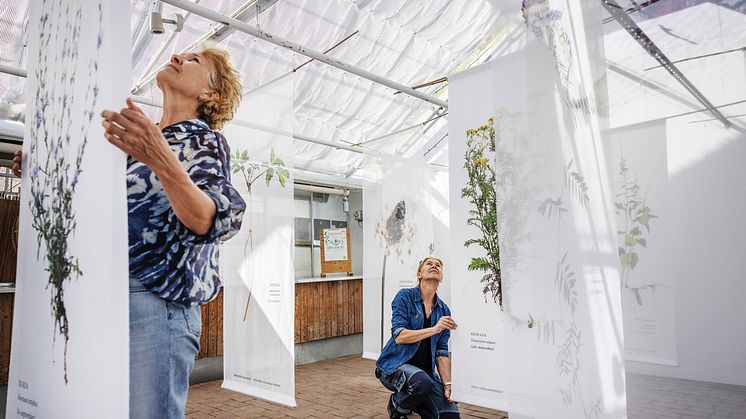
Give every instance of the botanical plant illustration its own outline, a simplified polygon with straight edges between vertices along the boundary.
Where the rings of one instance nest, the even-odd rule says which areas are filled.
[[[388,217],[379,219],[375,227],[375,235],[382,241],[384,249],[384,254],[382,266],[381,289],[381,347],[384,347],[384,305],[386,264],[389,255],[394,254],[400,257],[403,252],[411,255],[411,246],[413,242],[415,234],[413,224],[411,220],[411,215],[407,216],[407,205],[404,199],[396,204]]]
[[[468,271],[480,271],[485,272],[481,280],[485,297],[489,295],[503,310],[500,262],[500,253],[498,237],[498,219],[495,187],[496,183],[496,174],[490,163],[495,156],[495,133],[494,118],[489,118],[488,123],[476,129],[467,130],[466,144],[467,148],[464,165],[468,175],[467,185],[461,189],[461,197],[469,200],[471,207],[468,213],[467,224],[480,230],[481,237],[470,239],[465,242],[464,246],[478,245],[486,252],[485,256],[472,258],[468,267]]]
[[[620,241],[619,254],[622,269],[621,271],[622,287],[633,294],[638,305],[643,305],[642,292],[646,290],[654,290],[662,284],[645,284],[638,286],[630,286],[629,282],[632,271],[638,265],[639,259],[638,247],[647,248],[647,240],[644,235],[650,232],[650,221],[658,217],[653,214],[652,210],[647,203],[647,195],[642,193],[637,176],[633,169],[629,167],[626,160],[622,158],[619,165],[619,172],[621,183],[616,197],[618,200],[615,205],[617,215],[623,214],[624,218],[623,230],[618,231]]]
[[[273,148],[270,149],[270,160],[261,163],[251,161],[247,150],[239,150],[231,154],[231,171],[233,175],[240,173],[245,182],[248,193],[248,205],[250,209],[252,205],[252,189],[254,185],[258,180],[263,179],[266,187],[270,187],[272,180],[276,178],[280,186],[284,188],[288,179],[290,174],[284,162],[281,158],[277,157]],[[254,276],[253,269],[254,264],[251,258],[253,254],[253,225],[252,212],[248,210],[248,237],[244,247],[245,258],[250,261],[251,280],[243,318],[244,323],[247,319],[248,311],[252,296]]]
[[[580,123],[579,115],[589,115],[595,111],[594,101],[590,100],[585,92],[585,88],[573,66],[573,54],[570,37],[562,23],[563,11],[550,8],[550,0],[522,0],[521,10],[525,23],[534,34],[551,52],[562,90],[562,97],[565,103],[571,111],[570,115],[575,123]],[[575,111],[580,111],[578,116]]]
[[[51,308],[57,333],[64,337],[64,380],[67,385],[67,353],[70,326],[65,303],[65,285],[83,274],[78,259],[70,250],[69,239],[74,236],[77,225],[74,208],[75,191],[82,172],[81,168],[98,94],[98,59],[102,43],[102,8],[99,2],[97,10],[98,37],[87,66],[88,76],[77,78],[83,12],[81,4],[74,7],[61,0],[53,1],[44,0],[41,8],[43,12],[39,24],[38,64],[33,75],[37,82],[32,93],[34,114],[31,125],[29,155],[30,207],[32,226],[37,235],[37,259],[44,258],[46,265],[45,269],[49,274],[47,288],[51,288]],[[82,114],[73,115],[72,106],[83,106]]]

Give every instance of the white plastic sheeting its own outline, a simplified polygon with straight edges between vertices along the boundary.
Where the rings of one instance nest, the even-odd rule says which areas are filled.
[[[293,193],[291,173],[292,168],[293,80],[292,75],[269,84],[243,100],[237,116],[251,119],[256,124],[252,127],[231,124],[225,128],[224,133],[231,147],[232,182],[248,204],[240,232],[221,246],[221,273],[224,284],[224,388],[295,407],[294,352],[294,306],[295,300],[293,258]]]
[[[249,23],[310,48],[323,51],[354,32],[358,33],[328,54],[333,57],[404,84],[414,85],[442,77],[458,68],[481,62],[490,56],[498,27],[499,14],[494,2],[486,0],[422,1],[283,0],[258,3],[271,4]],[[395,95],[392,90],[317,62],[313,62],[298,70],[295,96],[296,132],[326,140],[349,144],[376,137],[425,120],[435,111],[435,106],[403,94]],[[250,91],[286,73],[305,62],[308,58],[240,33],[233,33],[219,45],[229,50],[243,77],[245,88]],[[138,82],[163,45],[167,43],[162,56],[154,61],[160,64],[218,25],[197,15],[188,15],[183,31],[167,42],[174,27],[166,25],[166,34],[152,35],[147,29],[151,1],[133,0],[130,24],[133,32],[131,45],[135,45],[140,26],[145,27],[141,48],[131,54],[139,58],[133,65],[133,82]],[[294,150],[297,168],[343,176],[353,175],[359,178],[379,178],[377,166],[365,166],[378,161],[358,154],[295,140]],[[25,68],[23,41],[24,14],[28,1],[8,1],[9,8],[0,12],[12,25],[0,30],[0,41],[4,43],[0,63]],[[421,148],[447,121],[441,118],[424,136],[421,128],[368,146],[373,149],[412,156],[422,152]],[[11,103],[23,100],[23,81],[10,76],[0,76],[0,97]],[[228,15],[251,1],[241,0],[200,0],[199,4]],[[426,92],[447,100],[447,88],[444,83],[421,89]],[[164,4],[162,8],[163,18],[170,18],[176,12],[184,12]],[[152,85],[142,93],[159,99],[159,91]],[[151,109],[154,117],[160,111]]]
[[[330,1],[284,0],[277,2],[248,23],[257,24],[264,30],[313,49],[324,51],[357,30],[361,31],[328,54],[334,58],[408,85],[414,85],[442,77],[464,62],[497,28],[498,12],[489,1],[454,1],[420,2],[334,0]],[[312,62],[297,71],[295,99],[295,132],[324,140],[350,145],[425,121],[435,109],[435,105],[401,94],[395,95],[393,90],[318,62]],[[288,72],[309,59],[237,31],[220,44],[232,53],[234,62],[242,74],[245,88],[250,91]],[[355,153],[295,140],[296,168],[343,177],[353,175],[360,179],[378,179],[381,175],[377,165],[380,161]],[[416,130],[370,145],[372,149],[410,156],[415,156],[438,129],[430,129],[426,135]],[[177,52],[215,24],[200,17],[191,16],[184,34],[177,37],[165,53]],[[244,1],[204,1],[199,3],[228,14],[237,9]],[[447,99],[447,91],[442,84],[421,89],[425,92]],[[155,54],[160,43],[157,39],[143,56],[150,57]],[[140,76],[145,63],[143,58],[132,71],[136,79]],[[163,15],[175,12],[174,8],[164,4]],[[143,10],[148,2],[136,2],[135,7]],[[439,120],[435,126],[442,127],[446,120]],[[471,60],[486,59],[489,53]]]
[[[118,17],[128,12],[128,6],[116,0],[86,1],[57,1],[34,2],[29,37],[30,73],[39,75],[29,83],[28,109],[33,117],[27,118],[24,151],[23,192],[21,196],[18,262],[7,411],[7,417],[46,417],[69,418],[94,417],[127,418],[129,409],[129,336],[125,156],[106,141],[98,116],[103,109],[119,109],[124,105],[129,79],[129,58],[117,53],[128,45],[126,25]]]

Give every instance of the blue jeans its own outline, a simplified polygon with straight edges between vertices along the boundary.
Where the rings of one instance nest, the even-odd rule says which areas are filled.
[[[392,374],[387,374],[379,368],[376,369],[376,375],[384,386],[394,393],[392,400],[394,405],[400,413],[406,414],[413,411],[423,418],[460,418],[459,410],[456,404],[446,400],[443,386],[440,381],[432,379],[426,372],[414,366],[408,364],[404,364],[394,370]]]
[[[141,285],[137,279],[130,279],[130,415],[132,419],[175,418],[183,419],[189,384],[189,378],[196,356],[199,351],[199,339],[201,332],[201,314],[199,306],[189,308],[160,298]]]

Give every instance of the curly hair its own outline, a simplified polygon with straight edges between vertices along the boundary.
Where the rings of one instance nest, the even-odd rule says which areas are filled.
[[[227,51],[216,48],[205,48],[199,52],[212,62],[212,69],[209,74],[209,86],[217,92],[216,99],[202,101],[198,108],[199,117],[207,122],[211,129],[217,130],[222,129],[225,123],[231,120],[242,99],[242,87],[239,74],[231,65],[229,61],[229,55]]]

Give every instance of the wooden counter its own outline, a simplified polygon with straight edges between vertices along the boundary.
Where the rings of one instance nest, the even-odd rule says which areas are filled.
[[[318,282],[307,281],[295,283],[295,343],[301,343],[358,333],[362,333],[362,281],[361,277],[353,278],[339,277],[341,278],[325,278]],[[198,358],[218,356],[223,355],[223,296],[222,291],[217,299],[202,307],[202,335],[200,341],[201,348]]]

